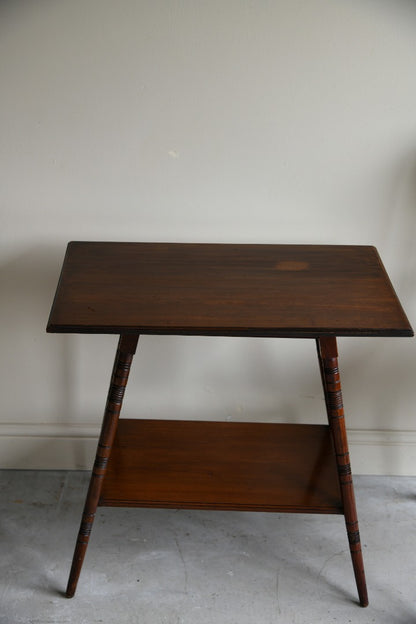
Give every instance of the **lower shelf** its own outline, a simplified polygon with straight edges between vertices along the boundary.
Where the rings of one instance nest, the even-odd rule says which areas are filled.
[[[121,419],[119,424],[102,489],[99,505],[175,508],[318,513],[343,513],[334,451],[328,425],[316,425],[154,420]]]

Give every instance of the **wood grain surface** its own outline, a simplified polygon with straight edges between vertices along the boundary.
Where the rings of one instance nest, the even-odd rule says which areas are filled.
[[[322,513],[342,513],[343,509],[332,440],[327,425],[312,425],[193,421],[120,419],[101,494],[100,505],[156,507]]]
[[[413,333],[375,248],[368,246],[278,245],[72,242],[68,246],[60,279],[47,328],[49,332],[172,334],[298,337],[318,337],[324,335],[409,336]]]

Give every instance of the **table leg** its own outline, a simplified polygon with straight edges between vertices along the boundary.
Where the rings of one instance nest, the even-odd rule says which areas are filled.
[[[317,341],[318,355],[330,429],[333,437],[346,525],[353,567],[361,606],[368,606],[368,599],[357,515],[346,430],[338,360],[337,342],[335,337],[319,337]]]
[[[107,465],[116,431],[125,389],[127,383],[132,360],[136,350],[139,335],[121,335],[118,344],[103,420],[101,431],[98,443],[95,461],[90,481],[75,549],[66,592],[66,596],[70,598],[74,596],[88,544],[106,470]]]

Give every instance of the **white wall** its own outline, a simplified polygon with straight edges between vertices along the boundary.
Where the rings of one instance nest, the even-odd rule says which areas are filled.
[[[416,71],[416,3],[410,0],[269,0],[155,0],[38,0],[4,0],[0,6],[0,65],[1,347],[0,463],[3,467],[89,467],[98,431],[116,343],[116,337],[45,335],[45,327],[67,240],[96,240],[343,243],[376,244],[412,324],[416,317]],[[125,405],[125,416],[245,419],[326,422],[313,341],[144,337],[140,342]],[[416,474],[416,356],[416,343],[410,339],[339,339],[345,398],[355,472]]]

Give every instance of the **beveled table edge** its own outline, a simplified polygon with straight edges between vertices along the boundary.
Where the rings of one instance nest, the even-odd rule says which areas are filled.
[[[132,327],[124,326],[103,326],[77,325],[56,325],[50,322],[45,330],[50,333],[110,334],[165,335],[192,336],[244,337],[307,338],[317,338],[323,336],[348,337],[414,337],[413,329],[409,325],[409,329],[397,329],[393,328],[379,329],[364,328],[360,329],[335,329],[324,328],[280,329],[243,328],[197,327],[158,327],[136,326]]]

